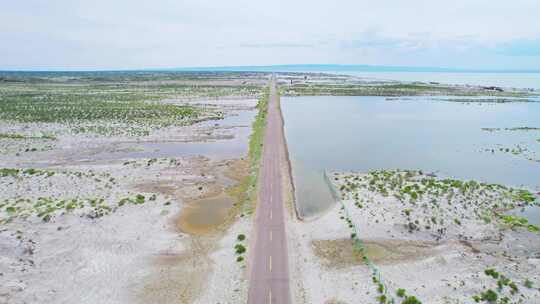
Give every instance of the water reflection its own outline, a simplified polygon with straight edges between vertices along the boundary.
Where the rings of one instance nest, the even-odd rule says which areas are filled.
[[[285,129],[293,170],[293,176],[300,215],[307,217],[314,216],[326,210],[333,202],[323,178],[324,169],[364,172],[381,169],[416,169],[462,179],[471,179],[514,186],[524,186],[536,192],[540,191],[540,162],[531,161],[523,154],[515,155],[503,149],[519,146],[528,147],[527,155],[540,160],[540,131],[512,131],[488,132],[481,128],[540,127],[540,103],[515,103],[493,104],[461,103],[430,100],[426,97],[416,97],[403,101],[387,100],[383,97],[300,97],[282,98],[282,107],[285,119]],[[532,222],[539,220],[537,212],[525,212]]]

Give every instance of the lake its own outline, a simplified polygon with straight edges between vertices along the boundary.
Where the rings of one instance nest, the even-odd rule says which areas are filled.
[[[325,73],[341,74],[380,80],[390,80],[408,82],[413,82],[417,81],[426,83],[431,82],[435,82],[452,85],[468,85],[491,86],[497,86],[507,88],[530,88],[540,90],[540,73],[477,73],[439,72],[371,72],[349,71],[336,71]]]
[[[318,97],[282,97],[282,108],[285,121],[285,131],[291,160],[299,213],[304,217],[312,217],[322,213],[334,203],[323,177],[324,170],[358,171],[363,172],[382,169],[418,169],[427,172],[434,172],[439,176],[469,179],[512,186],[525,187],[535,192],[540,191],[540,149],[540,131],[508,131],[503,128],[528,127],[540,127],[540,103],[463,103],[430,100],[426,97],[417,97],[404,100],[388,100],[384,97],[347,97],[322,96]],[[525,213],[533,223],[540,224],[540,215],[535,208]],[[519,147],[523,150],[517,156],[510,151]],[[498,131],[487,131],[482,128],[502,128]]]

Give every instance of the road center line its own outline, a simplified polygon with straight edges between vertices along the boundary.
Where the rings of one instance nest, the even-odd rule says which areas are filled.
[[[287,265],[286,237],[284,235],[284,221],[282,184],[281,155],[284,144],[281,116],[279,105],[279,95],[277,91],[275,75],[273,76],[270,83],[270,93],[268,97],[268,105],[261,163],[261,184],[258,190],[260,195],[259,206],[261,212],[255,219],[259,236],[256,241],[255,251],[253,255],[255,265],[252,269],[250,280],[248,296],[248,304],[260,304],[266,302],[270,304],[287,304],[291,303],[289,285],[289,273]],[[274,300],[273,281],[278,279],[281,287],[275,291],[277,293]],[[275,245],[273,242],[273,232],[275,228],[278,233]],[[277,267],[274,273],[273,264],[273,258],[276,254]],[[276,208],[276,220],[273,219],[274,204]],[[267,265],[265,270],[264,264],[265,255]],[[266,219],[263,212],[269,212]],[[267,238],[263,237],[266,230]],[[266,293],[267,299],[264,299]]]

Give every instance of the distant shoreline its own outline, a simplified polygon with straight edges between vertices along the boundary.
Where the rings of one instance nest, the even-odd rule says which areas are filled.
[[[505,69],[501,68],[493,69],[471,69],[459,68],[437,67],[388,66],[378,65],[351,65],[329,64],[286,64],[288,65],[240,66],[222,66],[200,67],[184,67],[162,68],[139,68],[133,69],[129,68],[91,69],[79,68],[71,69],[67,68],[31,69],[24,68],[16,69],[6,69],[0,68],[0,73],[13,72],[47,72],[52,73],[59,72],[63,73],[78,72],[303,72],[307,73],[312,72],[389,72],[424,73],[428,72],[433,73],[484,73],[488,74],[495,73],[524,74],[540,74],[540,69]]]

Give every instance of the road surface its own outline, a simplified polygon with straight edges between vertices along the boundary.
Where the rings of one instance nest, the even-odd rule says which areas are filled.
[[[289,274],[285,227],[285,215],[283,201],[283,192],[281,170],[283,161],[281,157],[285,147],[283,124],[276,85],[275,77],[271,78],[268,106],[267,123],[264,136],[258,200],[255,222],[255,242],[254,251],[250,254],[251,262],[251,270],[248,297],[248,304],[276,303],[281,304],[290,304]]]

